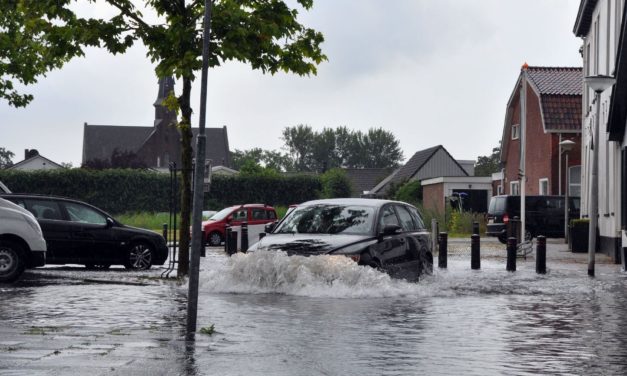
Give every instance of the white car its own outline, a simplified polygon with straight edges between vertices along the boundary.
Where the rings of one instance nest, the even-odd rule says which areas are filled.
[[[0,283],[7,282],[12,282],[19,278],[25,268],[37,267],[45,265],[46,245],[40,226],[35,218],[30,212],[23,208],[6,200],[0,198]]]

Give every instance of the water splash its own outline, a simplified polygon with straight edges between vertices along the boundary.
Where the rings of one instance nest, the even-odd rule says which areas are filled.
[[[275,293],[300,296],[342,298],[387,297],[418,294],[420,289],[417,284],[393,279],[387,274],[366,266],[361,266],[346,257],[326,255],[308,257],[298,256],[289,256],[284,252],[258,252],[247,254],[237,253],[222,264],[213,264],[210,270],[204,270],[201,276],[201,288],[205,291],[224,293]]]

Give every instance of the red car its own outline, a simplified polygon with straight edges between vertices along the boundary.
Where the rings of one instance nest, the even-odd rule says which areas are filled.
[[[211,246],[218,246],[225,240],[225,230],[227,225],[234,226],[238,226],[245,222],[250,226],[274,222],[278,219],[275,209],[270,206],[262,204],[246,204],[244,205],[239,205],[226,208],[213,215],[209,220],[203,222],[202,226],[205,236],[206,243]]]

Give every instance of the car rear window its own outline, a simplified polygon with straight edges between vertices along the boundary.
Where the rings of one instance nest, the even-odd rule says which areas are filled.
[[[502,214],[505,210],[505,206],[506,198],[504,197],[493,197],[490,202],[489,211],[488,209],[488,214],[499,215],[497,214]]]
[[[43,200],[33,199],[24,199],[28,210],[32,212],[37,219],[50,220],[62,220],[63,218],[61,212],[60,207],[58,203],[54,201]]]

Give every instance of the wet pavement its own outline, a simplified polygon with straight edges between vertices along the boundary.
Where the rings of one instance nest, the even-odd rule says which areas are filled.
[[[587,277],[587,255],[569,253],[561,240],[548,240],[547,275],[536,275],[533,255],[519,260],[517,273],[505,272],[505,246],[488,239],[482,240],[482,270],[470,270],[470,253],[468,240],[450,239],[449,269],[436,271],[416,284],[395,280],[372,269],[360,267],[342,257],[288,257],[281,253],[263,253],[226,257],[220,248],[210,248],[201,263],[198,329],[215,327],[213,335],[196,334],[196,342],[185,342],[184,333],[187,286],[174,280],[160,280],[161,268],[143,272],[128,272],[119,267],[106,271],[87,271],[79,266],[48,267],[27,272],[19,283],[0,287],[0,375],[399,375],[424,374],[436,375],[627,374],[627,276],[605,256],[597,254],[597,278]]]

